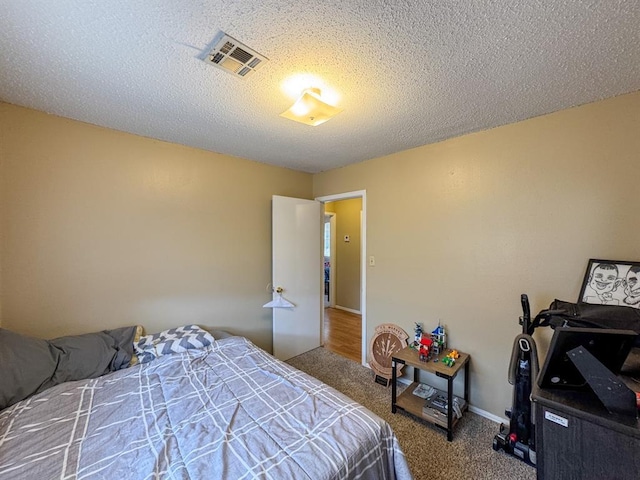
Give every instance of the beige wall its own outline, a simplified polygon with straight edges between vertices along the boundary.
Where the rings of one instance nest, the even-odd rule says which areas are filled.
[[[271,194],[310,198],[312,183],[311,175],[131,135],[0,103],[1,160],[0,203],[0,263],[2,270],[2,327],[37,336],[48,337],[140,323],[150,332],[191,322],[209,326],[220,326],[246,336],[265,349],[271,350],[271,310],[261,307],[271,298],[265,287],[271,280]]]
[[[360,299],[361,252],[360,213],[362,209],[362,199],[355,198],[327,203],[324,210],[336,213],[336,269],[335,273],[336,281],[336,305],[360,312]],[[345,235],[349,235],[350,241],[345,243],[344,239]]]
[[[395,322],[411,334],[415,320],[435,326],[439,319],[448,327],[451,344],[472,354],[471,403],[500,416],[512,397],[506,374],[513,339],[519,331],[520,293],[528,293],[535,313],[556,298],[575,300],[588,258],[640,259],[640,250],[636,238],[638,211],[635,193],[640,182],[640,92],[415,149],[320,174],[310,175],[113,131],[0,103],[0,318],[4,327],[45,337],[141,323],[151,332],[188,322],[225,327],[271,350],[271,311],[260,307],[270,298],[264,287],[271,278],[270,195],[312,197],[367,189],[368,255],[376,255],[376,267],[367,267],[368,337],[378,323]],[[538,335],[544,350],[549,334]]]
[[[576,301],[588,258],[640,260],[640,245],[637,239],[639,206],[637,192],[640,185],[640,92],[427,146],[314,175],[314,197],[356,190],[367,191],[367,255],[375,255],[376,266],[367,268],[367,329],[369,339],[376,325],[386,322],[396,323],[412,334],[414,321],[435,327],[440,319],[447,328],[451,346],[471,353],[471,404],[500,416],[511,401],[511,389],[507,382],[507,370],[513,339],[521,331],[516,319],[521,315],[520,293],[528,293],[534,314],[556,298]],[[550,332],[536,334],[545,351]]]

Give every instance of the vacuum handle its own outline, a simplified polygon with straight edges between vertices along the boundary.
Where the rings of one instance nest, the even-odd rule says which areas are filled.
[[[523,326],[522,333],[527,334],[531,334],[530,328],[531,324],[530,307],[528,297],[526,294],[521,294],[521,302],[523,313],[520,324]]]
[[[528,298],[527,294],[522,294],[521,297],[521,301],[523,312],[523,316],[528,320],[530,320],[530,307]]]

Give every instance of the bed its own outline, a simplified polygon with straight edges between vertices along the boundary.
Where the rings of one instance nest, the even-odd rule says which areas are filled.
[[[367,409],[318,380],[276,359],[243,337],[232,336],[215,340],[210,346],[162,356],[151,362],[119,370],[97,378],[66,382],[47,389],[0,411],[0,479],[49,478],[120,478],[135,479],[158,478],[194,479],[205,478],[249,479],[254,478],[293,479],[410,479],[411,473],[391,427]]]

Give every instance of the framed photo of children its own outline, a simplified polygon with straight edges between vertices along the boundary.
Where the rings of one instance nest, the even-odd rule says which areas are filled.
[[[579,303],[626,306],[640,309],[640,262],[590,259],[585,274],[579,298]]]

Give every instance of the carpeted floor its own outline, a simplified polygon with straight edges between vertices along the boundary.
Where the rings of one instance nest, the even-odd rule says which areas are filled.
[[[391,389],[375,383],[370,369],[320,347],[287,361],[289,364],[319,379],[360,403],[388,422],[394,430],[407,459],[416,480],[428,479],[449,480],[484,479],[535,480],[537,470],[502,452],[495,452],[492,448],[492,441],[500,425],[470,412],[466,412],[454,431],[453,442],[448,442],[444,430],[410,416],[402,412],[391,414]]]

